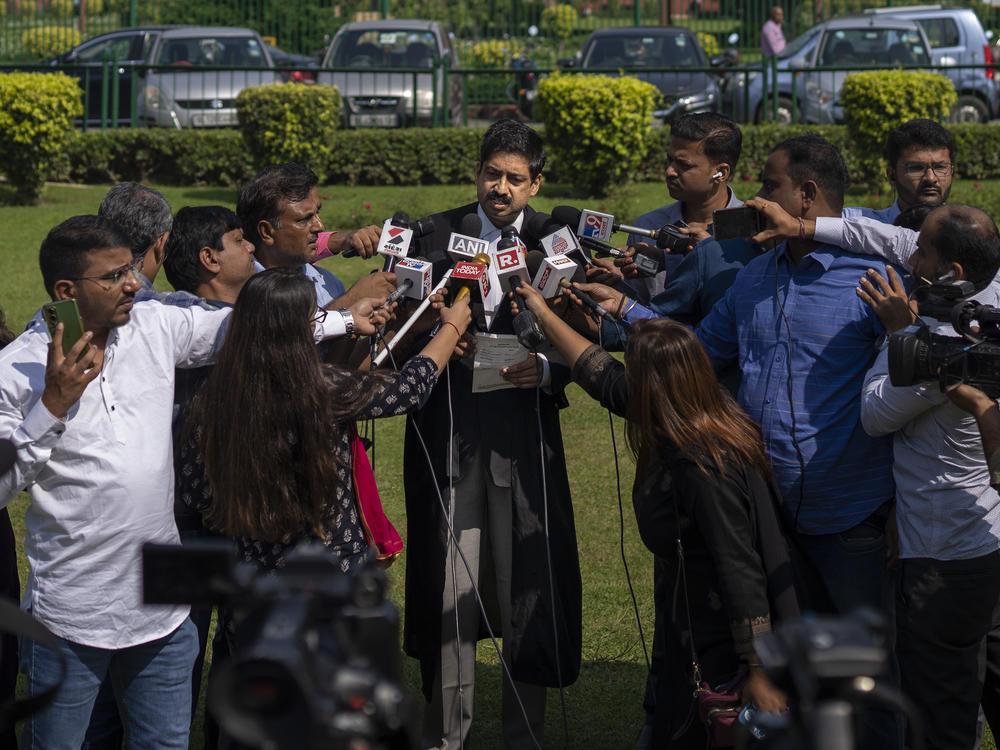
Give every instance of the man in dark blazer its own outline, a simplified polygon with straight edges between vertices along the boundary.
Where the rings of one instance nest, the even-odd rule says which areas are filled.
[[[573,516],[558,415],[566,403],[562,388],[570,375],[565,367],[535,359],[527,353],[524,361],[507,369],[503,375],[516,387],[478,394],[472,393],[472,358],[455,357],[422,410],[408,417],[404,461],[408,533],[405,652],[420,660],[426,705],[423,736],[423,748],[467,748],[473,705],[476,641],[487,636],[474,589],[480,588],[494,634],[503,636],[503,655],[524,708],[523,714],[508,678],[504,676],[503,729],[507,748],[542,746],[546,688],[573,683],[578,676],[581,654],[581,585]],[[493,242],[507,225],[524,231],[533,212],[527,204],[540,185],[545,156],[539,136],[523,123],[504,119],[485,133],[476,170],[477,202],[433,216],[436,231],[417,240],[415,252],[433,262],[436,280],[452,264],[446,252],[449,237],[468,214],[478,214],[482,221],[481,238]],[[510,311],[503,302],[489,332],[512,334]],[[450,516],[463,555],[459,555],[446,526]],[[536,384],[540,382],[540,412],[536,410]],[[530,248],[538,239],[522,236]],[[471,581],[462,556],[473,572]]]

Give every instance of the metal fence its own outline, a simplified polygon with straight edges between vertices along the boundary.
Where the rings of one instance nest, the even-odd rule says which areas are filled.
[[[454,33],[463,65],[470,65],[474,44],[486,40],[503,40],[511,55],[527,50],[543,68],[579,48],[586,35],[595,28],[632,25],[681,25],[699,32],[710,53],[736,32],[745,60],[753,60],[758,53],[759,32],[773,4],[785,8],[785,33],[788,40],[821,20],[873,6],[864,0],[573,0],[560,4],[550,0],[283,0],[43,0],[0,0],[0,62],[45,61],[90,37],[114,29],[154,24],[226,25],[251,28],[289,53],[319,54],[342,23],[383,18],[420,18],[445,21]],[[963,3],[974,8],[986,29],[1000,31],[1000,5],[985,3]],[[917,4],[920,0],[883,0],[882,5],[896,7]]]
[[[62,71],[80,79],[86,116],[80,123],[81,129],[147,126],[175,127],[236,126],[235,93],[244,87],[292,79],[296,70],[245,67],[179,68],[173,66],[124,64],[108,60],[88,65],[18,65],[19,71]],[[526,96],[521,72],[486,68],[449,68],[444,61],[432,68],[396,69],[389,71],[360,71],[348,68],[316,68],[309,71],[321,85],[336,85],[345,100],[345,127],[443,126],[466,125],[508,115],[528,119],[537,117],[532,96]],[[738,67],[716,68],[644,68],[633,72],[646,77],[654,74],[668,87],[673,76],[688,80],[693,72],[706,73],[718,92],[713,108],[741,123],[761,121],[831,123],[841,118],[835,95],[847,73],[876,69],[871,66],[831,66],[780,71],[767,61]],[[997,66],[971,65],[925,65],[906,68],[939,72],[957,81],[963,78],[988,78]],[[990,117],[1000,117],[1000,104],[995,97],[987,103]],[[554,69],[530,69],[536,79],[554,73]],[[613,75],[629,74],[619,69],[604,71]],[[673,101],[662,101],[662,110],[677,104]]]

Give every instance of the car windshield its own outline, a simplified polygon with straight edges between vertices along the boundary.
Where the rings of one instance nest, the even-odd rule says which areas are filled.
[[[429,31],[394,29],[348,31],[337,36],[332,54],[326,65],[336,68],[357,68],[362,67],[385,68],[432,68],[436,57],[437,45],[434,33]]]
[[[822,25],[818,25],[800,35],[786,45],[786,47],[776,55],[780,59],[788,59],[798,55],[801,50],[815,39],[823,29]]]
[[[927,64],[929,60],[928,50],[920,34],[913,29],[881,28],[866,27],[857,29],[840,29],[827,33],[823,40],[817,63],[822,66],[885,66]]]
[[[586,68],[643,67],[698,67],[704,64],[696,43],[691,36],[681,33],[674,34],[614,36],[610,35],[596,37],[589,46],[584,57],[582,67]]]
[[[259,41],[254,37],[229,37],[204,36],[187,38],[172,38],[164,41],[157,54],[155,64],[177,66],[218,66],[265,67],[265,58]]]

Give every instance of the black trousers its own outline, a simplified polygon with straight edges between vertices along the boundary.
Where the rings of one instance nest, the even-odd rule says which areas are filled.
[[[923,721],[927,750],[967,750],[975,744],[978,709],[982,705],[992,730],[1000,731],[1000,550],[984,556],[970,559],[942,561],[926,558],[902,559],[897,593],[897,652],[903,692],[914,702]]]

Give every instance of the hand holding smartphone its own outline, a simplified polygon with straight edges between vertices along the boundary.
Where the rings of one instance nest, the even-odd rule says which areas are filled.
[[[42,307],[42,313],[51,336],[54,340],[57,325],[63,322],[62,345],[63,356],[67,356],[72,348],[83,335],[84,331],[83,324],[75,298],[45,303]],[[83,349],[78,359],[82,359],[89,349],[89,345]]]

